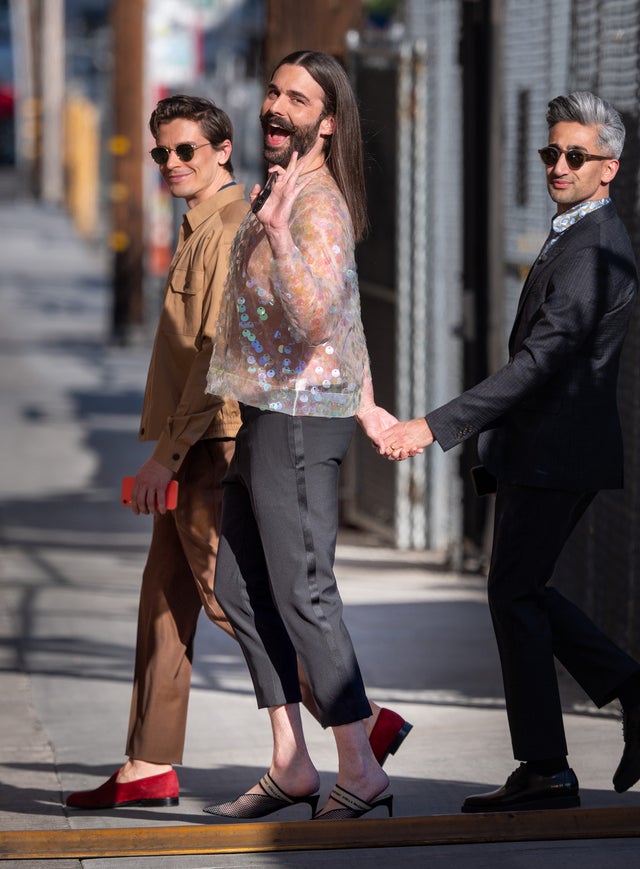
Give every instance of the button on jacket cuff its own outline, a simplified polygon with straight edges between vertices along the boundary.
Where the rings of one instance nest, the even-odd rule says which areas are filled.
[[[462,425],[459,420],[454,420],[449,404],[432,411],[425,417],[435,439],[445,452],[477,433],[478,429],[474,426],[467,423]]]
[[[168,469],[176,473],[180,468],[192,444],[185,441],[176,441],[169,439],[164,433],[158,440],[151,457]],[[215,435],[210,438],[202,438],[199,440],[219,439],[234,440],[237,432],[237,427],[233,422],[227,425],[223,424],[216,427]]]
[[[189,445],[185,444],[178,444],[169,441],[161,437],[152,453],[152,458],[163,466],[175,473],[179,470],[189,450]]]

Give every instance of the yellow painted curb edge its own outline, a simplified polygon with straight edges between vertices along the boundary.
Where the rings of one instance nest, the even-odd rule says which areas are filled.
[[[330,821],[280,822],[131,828],[0,831],[0,860],[156,856],[399,847],[501,842],[640,837],[640,807],[609,809],[573,809],[482,814],[437,815],[421,817]]]

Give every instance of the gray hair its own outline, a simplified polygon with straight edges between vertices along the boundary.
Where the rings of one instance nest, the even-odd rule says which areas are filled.
[[[610,103],[586,91],[578,91],[565,96],[559,96],[549,102],[546,118],[549,130],[559,122],[576,122],[585,126],[598,126],[598,145],[618,160],[622,152],[625,139],[625,128],[620,114]]]

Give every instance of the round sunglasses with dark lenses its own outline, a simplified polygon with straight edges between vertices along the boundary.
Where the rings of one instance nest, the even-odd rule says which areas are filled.
[[[598,161],[614,159],[608,156],[589,154],[577,148],[572,148],[565,150],[551,145],[543,148],[538,151],[543,163],[549,167],[555,166],[561,155],[564,155],[568,166],[573,170],[578,170],[588,161],[598,160]]]
[[[167,164],[170,153],[173,150],[182,162],[188,162],[192,160],[196,150],[207,145],[212,145],[210,141],[196,145],[189,143],[182,143],[177,145],[174,149],[161,146],[154,147],[150,152],[151,157],[157,164],[162,165]]]

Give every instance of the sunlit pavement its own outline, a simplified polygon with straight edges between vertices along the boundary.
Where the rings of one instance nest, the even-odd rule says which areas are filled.
[[[135,471],[150,451],[135,440],[150,343],[125,348],[109,344],[109,259],[100,245],[77,240],[67,217],[57,209],[6,198],[0,200],[0,377],[2,473],[0,477],[2,560],[0,575],[0,831],[118,828],[217,823],[200,811],[204,805],[240,794],[263,774],[270,760],[270,736],[266,713],[257,710],[243,659],[235,643],[203,619],[198,635],[185,760],[179,771],[182,798],[178,807],[81,813],[62,806],[68,791],[96,787],[122,763],[129,704],[138,591],[150,530],[148,517],[134,517],[118,503],[120,478]],[[457,814],[465,795],[501,784],[516,764],[511,757],[498,668],[481,575],[448,573],[434,553],[402,553],[378,545],[372,537],[344,528],[339,541],[337,571],[349,625],[371,698],[397,711],[415,726],[402,747],[387,763],[396,817]],[[214,867],[323,867],[357,859],[359,866],[554,867],[579,859],[582,869],[625,866],[637,857],[637,839],[609,839],[259,854],[83,860],[84,866]],[[583,808],[640,806],[640,790],[617,796],[610,783],[622,749],[621,727],[613,707],[597,714],[566,676],[561,674],[572,765],[580,779]],[[304,726],[312,755],[321,773],[323,795],[327,795],[337,775],[333,738],[307,716]],[[278,821],[307,819],[294,808],[275,816]],[[50,861],[58,869],[80,865],[76,859]]]

